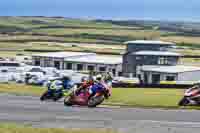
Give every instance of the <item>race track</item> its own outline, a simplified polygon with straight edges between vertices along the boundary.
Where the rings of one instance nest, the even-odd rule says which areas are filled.
[[[172,110],[150,109],[139,109],[123,108],[101,107],[90,109],[92,108],[80,107],[64,107],[62,102],[55,103],[53,102],[40,102],[38,97],[26,96],[17,96],[5,94],[0,94],[0,122],[14,122],[24,124],[30,124],[36,127],[45,127],[68,128],[113,128],[126,133],[167,133],[200,133],[200,111],[190,110]]]

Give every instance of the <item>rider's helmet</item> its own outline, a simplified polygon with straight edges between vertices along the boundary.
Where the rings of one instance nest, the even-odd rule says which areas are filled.
[[[101,81],[102,79],[102,75],[98,74],[96,77],[96,81]]]
[[[81,78],[81,82],[85,82],[89,79],[85,76],[84,76]]]

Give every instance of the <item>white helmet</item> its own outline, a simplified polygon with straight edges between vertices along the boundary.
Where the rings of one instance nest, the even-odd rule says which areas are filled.
[[[102,80],[102,75],[98,74],[96,77],[96,81],[97,79],[98,81]]]

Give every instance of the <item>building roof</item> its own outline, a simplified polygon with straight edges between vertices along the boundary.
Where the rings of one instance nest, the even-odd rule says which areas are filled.
[[[2,60],[4,61],[0,61],[0,63],[16,63],[20,64],[20,62],[18,61],[14,61],[6,60]]]
[[[190,66],[177,65],[175,66],[166,66],[150,65],[146,65],[142,66],[141,70],[144,71],[156,72],[165,73],[178,73],[189,72],[196,71],[200,71],[200,67]]]
[[[111,56],[97,55],[94,55],[90,56],[84,56],[76,58],[66,58],[65,61],[76,62],[87,63],[102,64],[122,64],[122,56]]]
[[[78,56],[82,56],[85,55],[83,56],[88,55],[95,55],[95,53],[91,53],[77,52],[50,52],[48,53],[35,54],[32,56],[46,57],[62,58],[73,57]]]
[[[183,56],[181,54],[173,52],[163,51],[137,51],[139,52],[134,52],[131,54],[136,55],[149,55],[162,56]]]
[[[169,42],[160,41],[148,40],[137,40],[133,41],[128,41],[123,44],[149,44],[162,45],[175,45],[175,43]]]

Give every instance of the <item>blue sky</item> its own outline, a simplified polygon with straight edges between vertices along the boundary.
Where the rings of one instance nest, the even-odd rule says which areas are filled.
[[[20,16],[24,15],[29,16],[33,15],[56,16],[75,17],[75,18],[79,17],[86,18],[99,18],[128,19],[151,19],[174,20],[200,20],[200,14],[199,16],[200,8],[200,0],[6,0],[0,2],[0,16]]]

